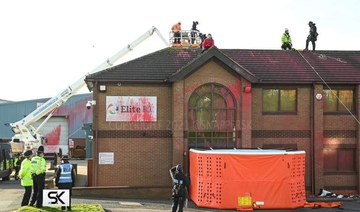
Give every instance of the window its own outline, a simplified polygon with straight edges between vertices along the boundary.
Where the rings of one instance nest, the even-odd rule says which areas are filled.
[[[327,172],[355,172],[355,149],[351,148],[338,148],[336,149],[324,149],[324,171]]]
[[[205,84],[195,90],[190,97],[188,105],[189,111],[188,116],[189,136],[188,134],[189,147],[198,148],[235,148],[235,114],[235,101],[230,90],[221,85],[215,84]]]
[[[347,113],[349,109],[352,112],[354,112],[354,97],[354,90],[352,89],[348,89],[345,88],[341,89],[324,89],[325,96],[324,101],[324,112],[326,112]]]
[[[263,89],[262,98],[263,108],[263,112],[275,113],[284,112],[296,112],[296,89]]]

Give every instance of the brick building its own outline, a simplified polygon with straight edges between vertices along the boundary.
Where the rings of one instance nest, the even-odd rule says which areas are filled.
[[[199,49],[167,48],[88,76],[85,80],[97,103],[93,109],[94,156],[92,186],[112,186],[147,187],[155,189],[170,186],[169,168],[178,163],[184,163],[186,169],[189,164],[188,153],[189,148],[278,148],[306,150],[306,189],[308,193],[317,193],[322,188],[338,192],[360,193],[359,159],[360,125],[359,121],[360,79],[360,51],[325,51],[307,52],[272,50],[219,49],[215,47],[202,54]]]

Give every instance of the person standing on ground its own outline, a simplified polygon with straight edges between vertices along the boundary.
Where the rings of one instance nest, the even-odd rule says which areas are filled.
[[[15,155],[14,165],[15,171],[14,178],[15,180],[19,180],[19,173],[21,166],[22,161],[24,160],[24,156],[19,153]]]
[[[69,212],[71,209],[71,201],[72,187],[74,187],[75,181],[75,174],[76,176],[75,170],[72,164],[70,163],[69,162],[69,157],[67,156],[63,156],[62,160],[62,164],[60,164],[57,170],[55,175],[56,177],[55,181],[55,185],[60,189],[65,189],[69,190],[70,194],[69,205],[67,208]],[[65,206],[62,206],[61,209],[64,210],[65,210]]]
[[[214,46],[214,41],[211,34],[208,34],[202,45],[202,50],[203,48],[202,52],[203,52]]]
[[[33,183],[31,169],[31,162],[32,152],[33,151],[29,150],[24,153],[24,157],[25,157],[21,164],[21,168],[19,172],[19,177],[21,180],[21,185],[24,187],[25,191],[22,199],[21,206],[27,206],[29,203],[31,195]]]
[[[281,46],[282,50],[291,50],[292,48],[292,42],[289,32],[288,28],[286,28],[284,33],[282,35],[281,40],[282,44]]]
[[[310,28],[309,34],[306,41],[306,48],[303,50],[308,51],[308,46],[310,41],[311,41],[313,49],[313,51],[315,51],[315,47],[316,47],[315,41],[317,41],[317,35],[318,37],[317,29],[316,25],[311,20],[308,24]]]
[[[178,164],[170,169],[169,171],[172,179],[173,184],[172,195],[173,204],[172,205],[172,212],[182,212],[183,210],[184,204],[188,196],[189,186],[190,186],[190,182],[188,178],[183,172],[183,168],[182,164]]]
[[[180,42],[181,38],[180,40],[181,35],[180,37],[181,26],[181,22],[179,22],[177,23],[172,26],[172,30],[174,38],[174,44],[180,44]]]
[[[36,156],[32,158],[31,162],[31,166],[33,181],[33,193],[32,198],[30,204],[30,206],[34,206],[35,202],[37,208],[41,208],[43,207],[42,203],[43,199],[43,191],[45,187],[46,164],[46,162],[44,158],[44,148],[43,146],[39,146]]]

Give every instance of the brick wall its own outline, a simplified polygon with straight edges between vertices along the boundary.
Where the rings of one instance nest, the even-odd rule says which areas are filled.
[[[142,84],[128,85],[123,83],[120,87],[116,84],[108,84],[106,92],[95,92],[97,103],[94,113],[94,134],[96,141],[96,156],[94,157],[95,175],[94,181],[96,186],[124,186],[159,186],[170,185],[168,169],[172,166],[172,141],[171,136],[172,110],[171,87],[164,85],[148,85]],[[106,96],[157,96],[157,122],[106,122]],[[99,152],[114,152],[114,165],[98,165],[97,158]]]
[[[295,147],[299,150],[304,150],[306,153],[306,164],[305,171],[306,175],[305,182],[308,189],[311,185],[311,158],[310,143],[311,139],[310,111],[310,97],[311,87],[301,87],[297,88],[297,114],[279,114],[271,115],[262,113],[262,86],[258,86],[252,89],[252,148],[262,147],[281,147],[279,146],[288,147]]]
[[[171,181],[169,179],[169,170],[171,162],[171,138],[102,138],[98,140],[100,144],[98,152],[114,152],[114,158],[115,162],[114,165],[99,165],[98,167],[99,179],[98,184],[102,186],[152,186],[156,187],[159,186],[170,185]]]
[[[187,170],[187,163],[184,163],[184,151],[186,151],[187,147],[187,142],[184,138],[184,133],[186,126],[185,127],[186,122],[184,122],[184,117],[186,105],[184,98],[184,81],[183,80],[176,82],[174,82],[172,92],[173,109],[172,110],[172,121],[171,126],[173,133],[173,145],[171,150],[173,154],[172,161],[172,166],[180,163],[184,164],[184,170]]]

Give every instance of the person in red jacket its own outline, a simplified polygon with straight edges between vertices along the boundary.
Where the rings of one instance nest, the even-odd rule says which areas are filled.
[[[214,46],[214,41],[211,34],[208,34],[206,39],[204,41],[202,45],[202,50],[203,48],[202,52],[206,51],[208,49]]]

